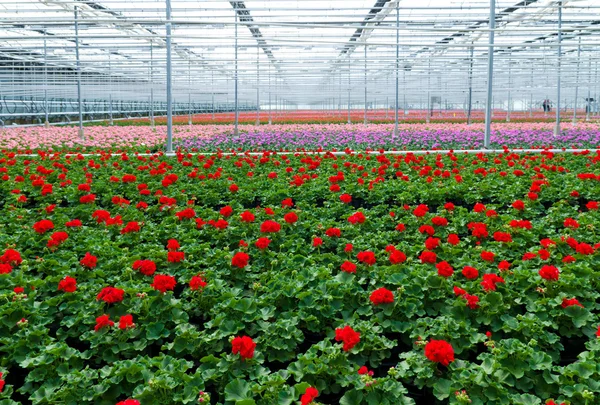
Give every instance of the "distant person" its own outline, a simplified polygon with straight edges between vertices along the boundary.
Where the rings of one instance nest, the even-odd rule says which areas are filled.
[[[548,112],[549,110],[548,104],[548,100],[546,98],[544,101],[543,99],[542,107],[543,105],[543,110],[544,112]]]

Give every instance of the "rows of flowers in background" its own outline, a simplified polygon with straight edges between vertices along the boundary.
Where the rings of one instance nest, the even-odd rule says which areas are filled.
[[[599,290],[600,238],[597,232],[600,192],[600,152],[517,154],[505,154],[398,156],[350,154],[344,156],[265,153],[261,156],[208,154],[146,157],[127,152],[94,157],[41,152],[34,160],[7,153],[0,159],[2,215],[0,263],[0,382],[0,399],[6,404],[89,403],[131,405],[194,403],[251,405],[339,403],[344,405],[361,404],[465,403],[486,404],[597,403],[600,393]]]
[[[276,111],[260,110],[259,119],[261,124],[267,124],[270,119],[273,124],[343,124],[348,122],[348,111],[343,109],[331,109],[329,110],[280,110]],[[522,123],[529,122],[554,122],[556,112],[548,113],[536,110],[531,112],[515,111],[510,112],[510,121]],[[467,112],[463,110],[435,110],[430,113],[430,122],[455,123],[467,123]],[[211,114],[213,113],[196,114],[192,116],[192,123],[197,124],[233,124],[235,115],[231,112]],[[427,110],[412,110],[399,111],[399,122],[404,123],[410,123],[415,124],[427,122]],[[394,110],[377,109],[367,111],[367,120],[371,123],[394,123]],[[242,124],[255,124],[257,117],[256,111],[241,111],[238,116],[238,122]],[[139,118],[116,121],[118,125],[150,125],[149,118]],[[492,115],[492,122],[506,122],[507,114],[506,110],[493,110]],[[350,113],[351,122],[356,123],[364,122],[364,110],[354,109]],[[485,111],[481,110],[473,110],[471,116],[472,122],[484,122]],[[190,115],[177,115],[172,118],[175,125],[188,124]],[[562,119],[570,122],[573,115],[573,110],[561,110]],[[157,117],[154,121],[158,124],[166,124],[166,117]],[[578,116],[581,121],[586,115],[584,109],[579,109]],[[598,116],[593,114],[589,119],[597,122]]]
[[[233,125],[209,125],[179,126],[174,128],[174,137],[177,146],[206,150],[225,149],[296,149],[339,148],[373,149],[386,148],[409,149],[448,148],[480,148],[483,143],[483,124],[401,124],[397,138],[392,136],[393,125],[386,124],[318,125],[296,124],[292,125],[265,125],[259,126],[241,125],[239,137],[233,136]],[[86,140],[80,141],[75,127],[55,127],[47,129],[39,127],[6,128],[0,129],[0,148],[28,150],[39,148],[68,148],[85,147],[90,148],[125,147],[143,150],[150,148],[163,148],[166,140],[166,127],[158,126],[154,129],[147,127],[85,127]],[[494,125],[491,140],[494,147],[505,145],[512,147],[537,147],[549,145],[576,147],[592,147],[600,143],[600,132],[598,124],[581,123],[576,126],[565,124],[561,136],[553,137],[553,124],[524,124],[505,123]]]

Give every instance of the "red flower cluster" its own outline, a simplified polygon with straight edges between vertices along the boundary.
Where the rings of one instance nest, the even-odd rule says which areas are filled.
[[[189,283],[190,287],[191,290],[195,291],[205,287],[207,283],[202,276],[197,275],[192,277]]]
[[[140,402],[136,400],[132,399],[126,399],[128,400],[121,401],[116,404],[117,405],[140,405]]]
[[[357,260],[367,265],[373,265],[376,263],[376,259],[375,254],[371,251],[362,251],[357,254]]]
[[[105,302],[110,304],[120,302],[123,300],[124,294],[124,290],[109,286],[104,288],[103,288],[97,296],[97,300],[101,300]]]
[[[348,351],[355,347],[360,341],[360,333],[356,332],[350,326],[346,326],[342,328],[337,328],[335,331],[335,340],[339,342],[339,341],[343,341],[343,350]]]
[[[437,258],[437,256],[435,252],[433,252],[425,250],[421,254],[419,258],[422,264],[428,263],[432,264],[436,262]]]
[[[58,290],[61,290],[65,292],[71,293],[75,291],[76,291],[76,279],[69,276],[67,276],[59,282],[58,286]]]
[[[426,344],[424,349],[426,358],[431,361],[442,364],[442,365],[447,367],[449,364],[455,360],[453,347],[447,341],[441,340],[431,340]]]
[[[47,243],[47,247],[51,248],[59,246],[62,243],[68,239],[68,234],[65,232],[59,231],[53,233]]]
[[[449,277],[453,275],[454,271],[453,267],[446,261],[443,261],[436,264],[436,268],[439,276],[445,277]]]
[[[559,277],[559,270],[555,266],[549,265],[545,265],[539,270],[539,274],[543,279],[551,281],[558,281]]]
[[[50,230],[54,229],[54,225],[52,221],[50,220],[44,219],[37,222],[33,225],[33,228],[37,233],[41,234],[45,233]]]
[[[82,259],[80,260],[80,264],[84,267],[91,269],[95,268],[97,265],[97,257],[93,255],[92,255],[88,252],[86,252],[86,253]]]
[[[231,262],[232,266],[240,268],[243,268],[247,266],[250,258],[249,255],[243,252],[237,252],[233,257]]]
[[[366,219],[365,215],[361,212],[356,212],[349,217],[348,220],[351,224],[360,224],[364,223]]]
[[[467,278],[468,279],[474,279],[478,278],[479,274],[478,270],[476,268],[469,266],[465,266],[462,271],[463,276]]]
[[[301,397],[300,399],[301,405],[307,405],[311,403],[318,397],[319,393],[317,389],[312,387],[308,387],[305,391],[305,392]]]
[[[370,296],[370,301],[375,305],[388,304],[394,302],[394,297],[393,292],[385,288],[380,288],[373,291]]]
[[[407,258],[405,254],[401,251],[394,249],[394,250],[390,252],[389,259],[391,264],[400,264],[405,262]]]
[[[499,283],[505,283],[505,280],[501,277],[495,274],[483,274],[483,279],[481,283],[482,288],[487,292],[492,291],[496,291],[496,284]]]
[[[17,251],[13,249],[6,249],[4,253],[0,258],[0,263],[12,265],[19,265],[22,263],[22,259],[20,253]]]
[[[284,215],[284,221],[287,223],[292,224],[298,221],[298,216],[297,214],[293,212],[290,212]]]
[[[151,260],[137,260],[133,263],[132,267],[133,269],[138,271],[147,276],[150,276],[154,274],[157,268],[155,263]]]
[[[110,320],[110,316],[106,314],[96,318],[96,324],[94,328],[94,329],[97,333],[100,329],[107,327],[111,327],[114,326],[114,322]]]
[[[255,218],[255,215],[252,213],[248,211],[244,211],[244,212],[240,214],[240,218],[242,222],[249,223],[254,222]]]
[[[184,252],[173,251],[169,251],[167,254],[167,261],[171,263],[178,263],[184,260],[185,255]]]
[[[260,232],[265,233],[277,233],[281,230],[281,225],[275,221],[271,220],[266,220],[261,224],[260,228]]]
[[[167,275],[161,275],[159,274],[154,276],[153,282],[150,286],[159,291],[164,294],[166,291],[172,291],[176,284],[176,280],[173,276]]]
[[[135,327],[135,325],[133,322],[133,317],[131,314],[127,314],[120,317],[118,328],[122,330]]]
[[[566,308],[570,306],[576,306],[583,307],[583,305],[575,298],[568,299],[564,297],[561,306],[564,308]]]
[[[265,237],[260,237],[255,243],[255,245],[257,248],[262,250],[267,249],[271,241],[269,238]]]
[[[140,231],[140,227],[139,223],[135,221],[130,221],[132,222],[128,222],[124,228],[119,232],[122,234],[126,234],[134,232],[138,232]]]
[[[253,358],[256,344],[250,337],[246,336],[239,337],[235,337],[232,341],[232,354],[239,354],[243,360]]]
[[[356,273],[356,265],[353,263],[349,261],[344,261],[344,263],[340,267],[343,272],[350,273]]]

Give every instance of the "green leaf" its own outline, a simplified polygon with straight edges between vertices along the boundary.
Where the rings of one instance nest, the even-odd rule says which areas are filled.
[[[250,388],[248,383],[243,380],[237,379],[230,382],[225,388],[225,399],[228,401],[236,401],[236,405],[238,403],[237,401],[247,400],[252,398],[251,394],[249,395]]]
[[[450,380],[446,379],[439,379],[433,386],[434,390],[434,394],[437,398],[441,400],[449,397],[451,390],[451,386],[452,382]]]
[[[305,382],[302,382],[294,385],[295,397],[299,397],[301,395],[305,393],[306,389],[310,387],[311,386],[309,383]]]
[[[342,405],[360,405],[363,399],[363,395],[360,391],[353,389],[353,390],[346,392],[342,398],[340,400],[339,404]]]

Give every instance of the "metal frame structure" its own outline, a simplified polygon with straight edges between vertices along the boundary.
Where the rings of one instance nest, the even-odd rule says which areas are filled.
[[[78,123],[83,138],[83,122],[126,118],[167,117],[168,151],[172,151],[173,116],[186,111],[187,115],[234,113],[234,136],[239,132],[240,111],[254,111],[257,124],[272,122],[272,118],[295,109],[298,114],[311,114],[317,107],[331,115],[340,115],[342,109],[348,109],[348,122],[387,120],[392,109],[395,123],[399,122],[399,96],[403,97],[403,109],[410,115],[426,110],[427,121],[436,105],[463,116],[470,122],[478,111],[474,106],[485,106],[486,124],[485,139],[489,140],[492,115],[502,113],[513,119],[519,111],[528,113],[541,108],[542,100],[554,98],[557,134],[567,116],[576,121],[578,106],[585,106],[587,120],[598,116],[598,70],[600,55],[600,0],[340,0],[322,1],[264,0],[260,1],[192,0],[121,1],[37,0],[0,0],[0,125]],[[399,87],[399,70],[402,69],[403,85]]]

